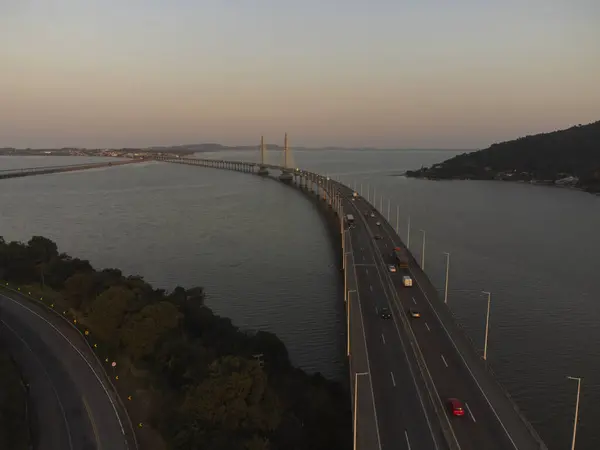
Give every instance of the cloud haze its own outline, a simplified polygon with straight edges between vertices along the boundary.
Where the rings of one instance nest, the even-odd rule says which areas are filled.
[[[215,141],[227,144],[255,143],[261,134],[278,143],[286,130],[295,144],[309,146],[343,145],[351,146],[466,148],[484,147],[496,141],[600,119],[600,3],[594,0],[506,0],[489,7],[476,0],[393,0],[305,0],[299,3],[286,0],[0,0],[0,146],[38,147],[57,146],[137,146]]]

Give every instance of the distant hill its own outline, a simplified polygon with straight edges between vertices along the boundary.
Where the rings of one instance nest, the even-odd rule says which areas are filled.
[[[432,179],[465,179],[519,181],[543,184],[570,186],[590,192],[600,193],[600,121],[584,125],[579,125],[563,130],[522,137],[515,140],[494,144],[486,149],[459,155],[440,163],[413,171],[407,171],[405,176]]]

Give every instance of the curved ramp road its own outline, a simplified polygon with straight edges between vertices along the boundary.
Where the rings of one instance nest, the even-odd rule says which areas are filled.
[[[16,300],[19,296],[8,293],[0,292],[0,332],[14,354],[29,383],[32,422],[34,427],[34,448],[44,450],[133,450],[135,445],[128,445],[125,435],[132,436],[132,431],[120,417],[126,417],[120,410],[114,394],[110,391],[109,384],[102,369],[78,336],[76,331],[53,313],[40,306],[24,300]]]

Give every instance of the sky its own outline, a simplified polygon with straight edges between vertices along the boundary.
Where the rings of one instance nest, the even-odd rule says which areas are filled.
[[[0,0],[0,147],[120,147],[218,142],[227,145],[249,145],[258,142],[262,134],[269,143],[282,143],[286,131],[292,145],[400,148],[484,148],[495,142],[600,120],[600,0],[589,0],[215,0]]]

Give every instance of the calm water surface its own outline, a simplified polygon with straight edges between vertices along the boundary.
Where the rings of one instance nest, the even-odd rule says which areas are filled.
[[[493,292],[488,357],[497,373],[551,449],[569,448],[577,383],[566,380],[567,375],[584,377],[577,449],[600,449],[600,437],[594,425],[600,418],[600,309],[597,305],[600,289],[596,258],[600,250],[600,198],[576,191],[501,182],[433,182],[392,176],[402,171],[441,161],[457,153],[446,151],[330,151],[295,151],[294,165],[334,176],[375,198],[375,203],[387,214],[389,202],[390,220],[395,226],[398,206],[400,235],[406,240],[409,215],[411,222],[411,249],[420,259],[424,229],[426,238],[425,267],[435,285],[444,286],[445,252],[451,253],[449,302],[476,344],[482,347],[486,302],[480,290]],[[97,267],[117,266],[128,273],[138,273],[157,286],[171,289],[178,284],[206,286],[211,307],[244,328],[273,330],[287,343],[293,361],[308,370],[344,379],[343,328],[338,272],[328,232],[314,205],[300,193],[273,181],[227,171],[154,163],[0,181],[0,234],[7,239],[26,239],[38,233],[56,239],[62,250],[91,260]],[[88,162],[83,158],[38,158],[0,157],[0,169]],[[249,152],[205,153],[201,156],[254,161],[257,155]],[[269,162],[280,163],[281,153],[269,153]]]

